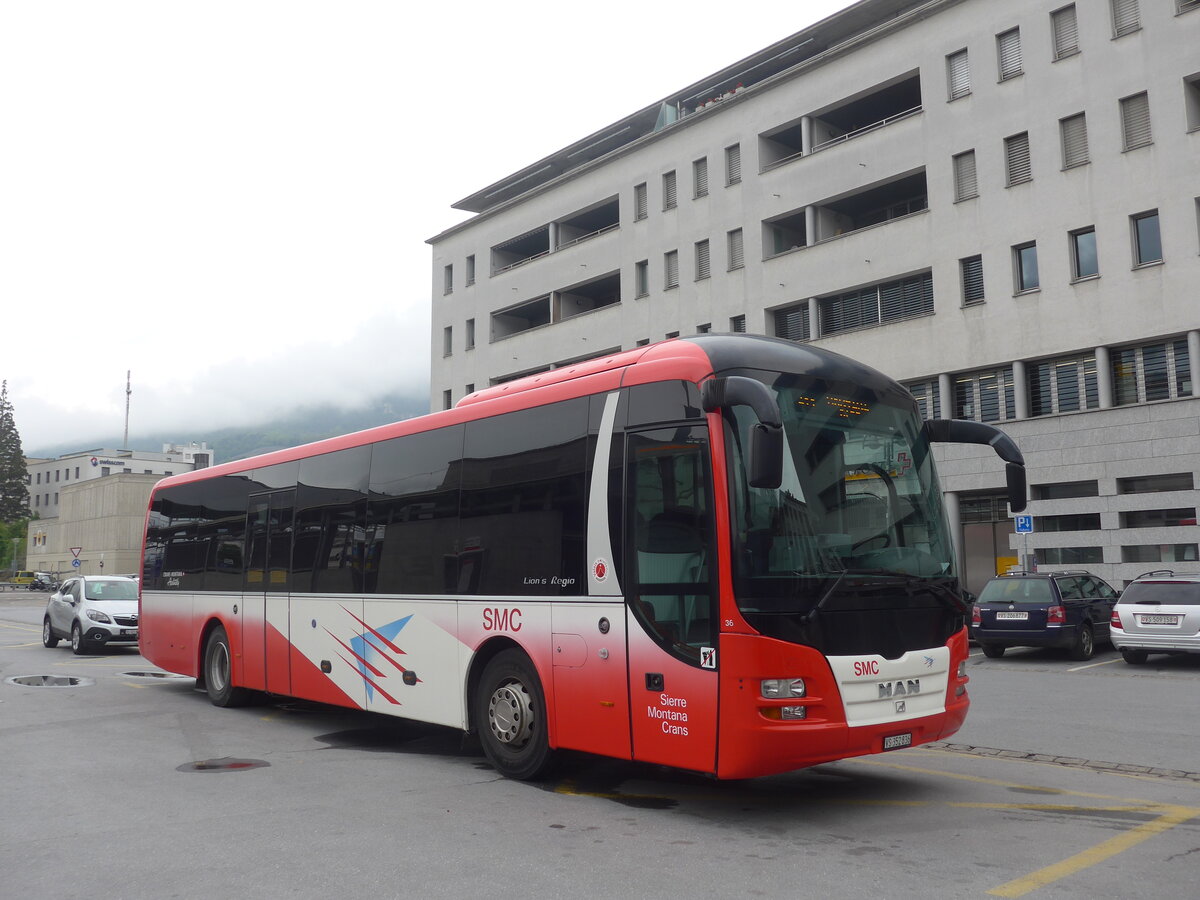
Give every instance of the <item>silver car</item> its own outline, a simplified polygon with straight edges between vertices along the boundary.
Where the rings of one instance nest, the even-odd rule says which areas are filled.
[[[1145,664],[1149,653],[1200,653],[1200,574],[1177,574],[1163,569],[1140,576],[1127,586],[1113,610],[1110,621],[1112,644],[1121,651],[1126,663]]]
[[[138,581],[122,576],[89,576],[71,577],[49,598],[43,624],[43,644],[49,648],[56,647],[60,639],[69,639],[74,654],[85,654],[100,646],[111,643],[136,644],[138,637]]]

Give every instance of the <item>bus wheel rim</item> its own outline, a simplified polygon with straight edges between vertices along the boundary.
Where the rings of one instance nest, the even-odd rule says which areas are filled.
[[[529,741],[533,729],[532,699],[524,685],[518,682],[511,682],[496,688],[490,699],[488,709],[488,718],[490,730],[499,742],[513,749],[519,749]]]

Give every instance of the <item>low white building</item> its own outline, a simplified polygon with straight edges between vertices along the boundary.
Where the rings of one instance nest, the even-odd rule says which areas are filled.
[[[476,215],[429,240],[433,250],[431,404],[444,409],[480,387],[669,337],[708,331],[747,331],[812,342],[874,365],[911,388],[927,416],[996,422],[1016,439],[1028,461],[1034,534],[1017,537],[1003,499],[1002,474],[984,449],[965,447],[938,453],[967,583],[973,589],[1027,552],[1041,567],[1086,568],[1118,586],[1151,568],[1197,569],[1200,452],[1200,253],[1200,3],[1195,0],[865,0],[530,164],[453,204]],[[583,80],[579,95],[605,86]]]

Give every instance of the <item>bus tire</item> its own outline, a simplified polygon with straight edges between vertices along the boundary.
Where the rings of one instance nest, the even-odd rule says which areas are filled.
[[[247,689],[233,686],[231,663],[232,656],[228,637],[224,628],[218,625],[211,631],[205,646],[203,675],[205,679],[205,687],[211,703],[215,706],[226,708],[246,705],[252,699],[252,692]]]
[[[53,648],[57,646],[60,640],[53,630],[48,616],[45,616],[43,624],[43,633],[42,637],[45,648]]]
[[[545,700],[542,686],[528,657],[518,649],[509,649],[502,652],[488,662],[483,672],[475,698],[474,720],[486,757],[500,774],[518,780],[532,780],[545,773],[553,762],[553,751],[549,748]]]

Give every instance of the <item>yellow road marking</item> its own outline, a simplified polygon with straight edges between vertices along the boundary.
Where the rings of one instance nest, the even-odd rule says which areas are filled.
[[[1165,812],[1161,816],[1052,865],[1002,885],[988,892],[992,895],[1012,898],[1021,897],[1039,888],[1046,886],[1110,858],[1176,826],[1200,815],[1200,810],[1177,807],[1159,807]]]
[[[1068,668],[1066,672],[1074,672],[1100,666],[1109,665],[1118,662],[1123,662],[1123,657],[1118,657],[1116,658],[1074,667]]]

